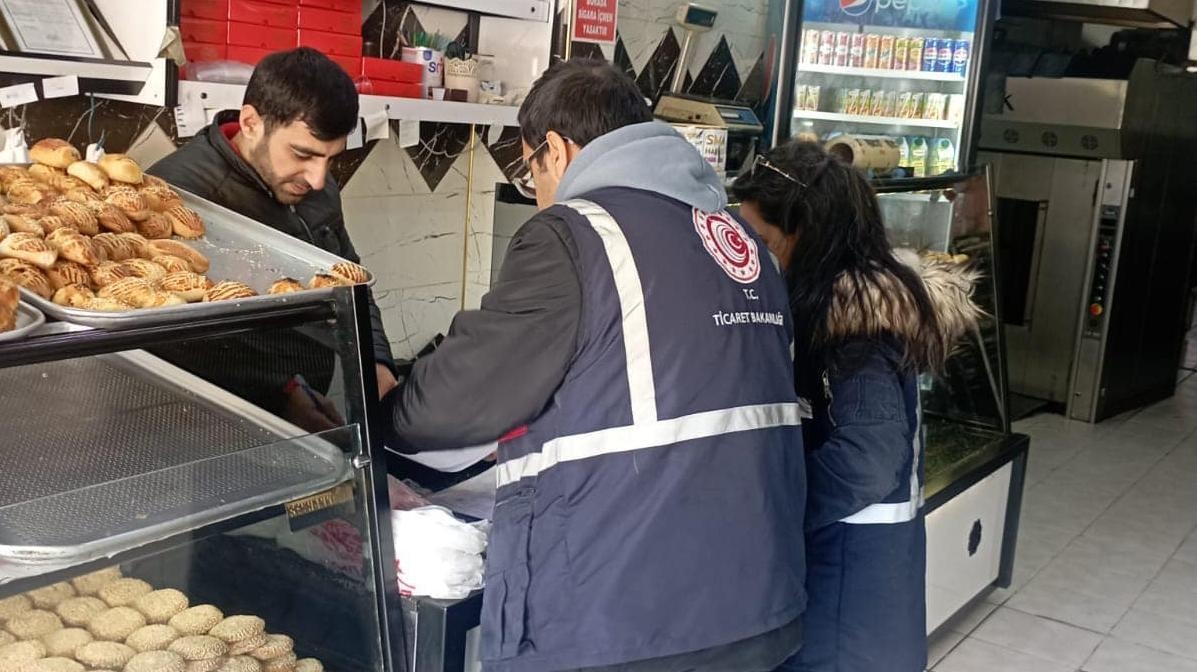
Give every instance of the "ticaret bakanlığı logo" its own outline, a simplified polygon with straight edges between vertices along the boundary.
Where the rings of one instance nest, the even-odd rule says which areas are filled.
[[[748,234],[737,220],[725,211],[709,213],[694,208],[693,217],[695,228],[703,242],[705,248],[723,270],[735,281],[744,284],[751,284],[759,278],[761,267],[760,255],[755,240]]]

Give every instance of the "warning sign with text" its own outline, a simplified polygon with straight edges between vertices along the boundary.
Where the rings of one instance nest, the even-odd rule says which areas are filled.
[[[576,6],[573,37],[574,41],[588,42],[613,45],[616,41],[616,33],[618,0],[576,0]]]

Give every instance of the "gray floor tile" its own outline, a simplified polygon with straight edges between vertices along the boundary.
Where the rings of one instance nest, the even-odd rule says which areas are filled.
[[[970,636],[977,639],[1064,665],[1071,669],[1079,668],[1091,655],[1103,639],[1102,635],[1062,623],[1011,609],[1007,607],[1001,607],[981,624]]]
[[[1135,608],[1128,612],[1112,633],[1117,638],[1183,657],[1197,659],[1197,625],[1186,623],[1161,615]]]
[[[970,637],[964,640],[933,669],[937,672],[1073,672],[1074,668],[978,640]]]
[[[1095,653],[1082,667],[1083,672],[1197,672],[1197,661],[1186,659],[1136,644],[1109,637],[1100,645]]]

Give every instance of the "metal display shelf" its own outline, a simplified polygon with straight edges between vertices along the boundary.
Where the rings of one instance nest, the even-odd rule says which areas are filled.
[[[454,9],[540,22],[549,22],[552,18],[552,3],[542,0],[421,0],[422,4],[439,6]]]
[[[41,84],[42,79],[74,75],[78,77],[80,94],[117,94],[135,96],[141,94],[150,84],[156,70],[154,63],[124,60],[102,59],[0,51],[0,79],[7,85],[29,82],[34,83],[40,99],[46,95]]]
[[[488,125],[518,126],[518,107],[497,105],[363,95],[359,99],[359,112],[363,117],[385,109],[389,118],[397,120]],[[211,110],[240,109],[246,86],[183,80],[179,82],[179,101],[183,106],[196,100],[201,108]]]
[[[930,72],[889,69],[870,69],[806,63],[798,66],[799,72],[803,72],[865,77],[931,81],[963,84],[967,81],[962,73]]]
[[[801,119],[887,126],[901,126],[917,128],[959,129],[959,123],[948,120],[936,120],[890,117],[881,117],[817,111],[794,110],[793,115],[794,119]]]

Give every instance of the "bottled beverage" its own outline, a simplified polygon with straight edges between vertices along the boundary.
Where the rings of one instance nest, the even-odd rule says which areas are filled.
[[[836,36],[834,32],[826,30],[820,33],[820,37],[818,57],[818,63],[821,65],[832,65],[834,61],[834,55]]]
[[[896,37],[890,35],[881,36],[877,68],[884,70],[889,70],[893,69]]]
[[[900,136],[896,140],[899,151],[899,166],[902,167],[909,168],[911,164],[911,156],[910,145],[906,137]]]
[[[956,152],[953,144],[951,140],[947,138],[939,138],[932,143],[929,170],[929,175],[941,175],[952,172],[955,168],[956,160]]]
[[[867,34],[865,41],[864,58],[863,67],[867,69],[874,69],[878,68],[880,45],[880,36],[876,34]]]
[[[865,46],[865,35],[862,33],[853,33],[849,54],[849,66],[855,68],[863,67]]]
[[[908,54],[906,71],[921,72],[925,45],[925,42],[923,38],[914,37],[908,39]]]
[[[820,39],[820,31],[815,29],[805,30],[802,42],[803,52],[803,58],[802,62],[806,64],[817,64],[819,59]]]
[[[834,55],[834,65],[838,67],[847,67],[849,60],[849,56],[851,41],[851,34],[844,32],[838,32],[836,36]]]
[[[893,62],[892,69],[897,70],[903,70],[907,69],[909,45],[910,43],[909,38],[900,37],[895,40],[893,56]]]
[[[926,177],[928,169],[928,155],[929,151],[927,138],[920,136],[913,136],[909,139],[910,149],[910,166],[913,177]]]

